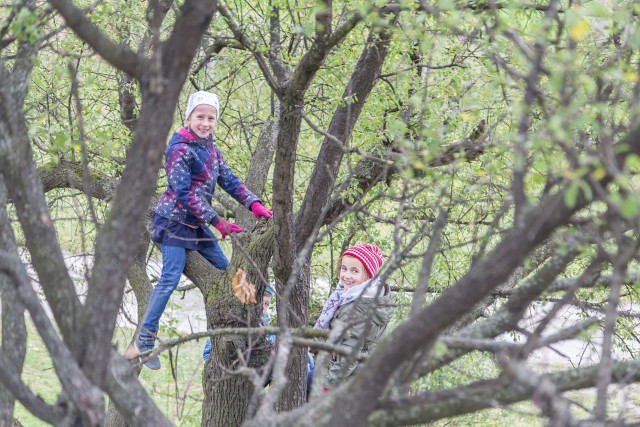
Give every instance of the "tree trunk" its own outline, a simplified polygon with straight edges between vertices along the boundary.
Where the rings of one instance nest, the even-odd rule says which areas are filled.
[[[110,401],[108,407],[107,414],[105,420],[105,427],[126,427],[126,420],[118,410],[112,401]]]
[[[218,426],[222,427],[239,426],[244,420],[255,387],[247,376],[237,373],[239,368],[247,367],[252,368],[260,368],[266,364],[270,356],[271,346],[264,337],[253,337],[225,336],[212,339],[212,348],[210,357],[205,366],[203,378],[203,385],[205,397],[203,404],[202,419],[202,426]],[[250,318],[251,326],[258,326],[257,318],[259,305],[243,305],[233,296],[226,296],[213,302],[208,306],[207,313],[210,329],[248,326],[241,320]],[[228,282],[232,276],[228,275],[224,280]],[[242,353],[242,359],[238,357]]]
[[[271,354],[272,347],[265,337],[225,336],[212,339],[212,349],[210,357],[205,366],[203,377],[204,400],[202,414],[202,426],[212,426],[228,427],[241,425],[247,416],[247,411],[256,387],[261,388],[262,384],[255,386],[247,376],[238,373],[239,369],[246,367],[256,369],[262,374],[261,368],[266,365]],[[261,326],[261,299],[266,284],[259,277],[267,277],[267,267],[272,255],[273,247],[273,228],[270,221],[266,223],[259,223],[251,236],[245,236],[241,241],[252,262],[248,262],[244,255],[235,255],[243,252],[236,247],[229,268],[218,283],[211,286],[208,301],[205,300],[208,329],[235,327]],[[258,304],[243,305],[232,293],[232,280],[238,268],[243,268],[247,273],[247,281],[255,285]]]
[[[149,247],[150,235],[147,228],[145,227],[137,246],[135,255],[129,268],[128,277],[129,283],[135,295],[137,303],[137,317],[138,325],[141,324],[145,313],[147,304],[151,294],[152,286],[146,271],[146,255]],[[105,426],[110,427],[126,427],[126,420],[118,410],[114,403],[110,400],[105,421]],[[142,368],[138,367],[134,371],[136,375],[140,374]],[[134,338],[140,329],[137,327],[134,336]]]
[[[244,420],[248,404],[253,388],[247,377],[231,373],[237,365],[237,352],[244,350],[244,344],[242,339],[238,337],[222,337],[212,339],[211,355],[205,366],[203,378],[203,385],[205,396],[202,415],[202,426],[218,426],[223,427],[240,425]],[[233,296],[228,296],[215,301],[209,306],[213,312],[209,316],[209,309],[207,315],[211,329],[227,326],[238,326],[236,319],[246,318],[246,311]],[[229,282],[228,275],[225,282]]]
[[[286,376],[289,381],[288,385],[284,390],[278,402],[277,409],[280,411],[288,411],[305,404],[306,400],[307,348],[293,347],[286,371]],[[296,313],[287,317],[289,328],[298,328],[306,326],[308,315],[308,305],[310,281],[310,256],[308,256],[296,280],[295,285],[288,303],[284,305],[278,303],[278,313],[280,317],[281,310],[286,310],[290,313]],[[279,289],[279,293],[285,290]]]
[[[1,332],[2,340],[0,349],[5,355],[7,360],[11,361],[14,370],[18,373],[22,372],[26,351],[26,329],[24,317],[24,308],[12,286],[7,283],[6,276],[0,274],[1,326]],[[6,189],[2,175],[0,175],[0,242],[2,242],[2,248],[17,254],[17,248],[14,235],[6,211],[7,200]],[[4,387],[0,387],[0,425],[11,425],[15,403],[15,397]]]
[[[12,362],[12,368],[17,372],[22,372],[26,351],[26,329],[24,319],[24,309],[17,296],[5,282],[0,285],[0,297],[2,304],[2,352],[5,353],[6,358]],[[9,425],[14,411],[15,399],[9,390],[4,387],[0,388],[0,425]]]

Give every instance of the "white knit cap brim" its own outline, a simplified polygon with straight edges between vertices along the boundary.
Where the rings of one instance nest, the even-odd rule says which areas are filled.
[[[220,116],[218,97],[214,94],[209,92],[203,91],[199,91],[194,93],[189,97],[185,114],[185,120],[187,120],[194,109],[199,105],[207,105],[211,106],[215,108],[217,113],[216,123]]]

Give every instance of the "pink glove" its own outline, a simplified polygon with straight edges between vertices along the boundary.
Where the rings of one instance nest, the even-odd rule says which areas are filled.
[[[223,240],[231,233],[243,232],[244,230],[240,227],[221,218],[218,223],[214,226],[221,234]]]
[[[251,204],[251,210],[255,217],[258,220],[263,217],[268,218],[272,217],[272,212],[266,209],[260,202],[257,201]]]

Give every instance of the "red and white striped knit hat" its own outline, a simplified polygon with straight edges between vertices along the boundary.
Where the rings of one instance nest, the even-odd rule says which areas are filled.
[[[350,248],[343,253],[342,256],[349,255],[359,260],[364,266],[370,277],[374,277],[377,272],[380,268],[384,261],[381,251],[378,246],[367,244],[359,244]]]

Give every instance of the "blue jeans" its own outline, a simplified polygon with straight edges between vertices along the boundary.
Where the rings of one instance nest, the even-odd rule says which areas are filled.
[[[205,346],[203,352],[203,360],[206,362],[209,358],[211,353],[212,347],[211,339],[210,338],[206,340]]]
[[[311,353],[308,353],[308,367],[307,376],[306,399],[308,403],[310,395],[311,390],[313,375],[314,375],[315,365],[314,359]]]
[[[173,246],[161,245],[162,259],[162,270],[160,279],[153,290],[147,308],[140,333],[139,340],[145,348],[140,350],[149,349],[153,347],[154,339],[158,330],[160,318],[164,311],[172,293],[177,287],[186,263],[187,250],[181,247]],[[217,242],[213,246],[197,251],[216,268],[223,271],[227,269],[229,262]]]

